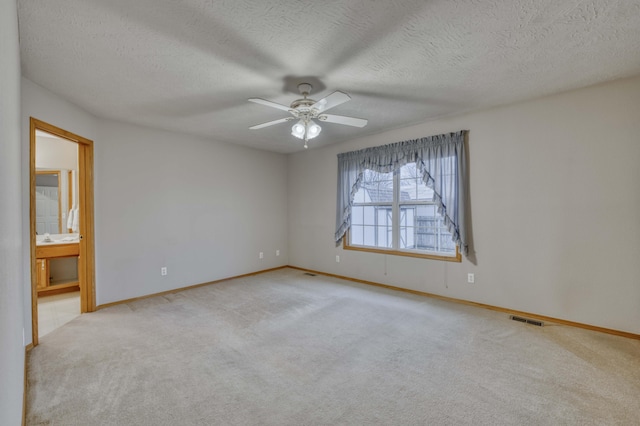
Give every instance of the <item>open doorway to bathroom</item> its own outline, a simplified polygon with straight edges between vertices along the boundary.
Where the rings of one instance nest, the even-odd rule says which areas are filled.
[[[87,139],[31,117],[30,140],[30,172],[31,201],[30,205],[32,302],[32,339],[34,346],[38,344],[39,338],[85,312],[92,312],[95,308],[94,281],[93,205],[93,142]]]
[[[77,144],[40,130],[36,130],[36,185],[35,196],[36,236],[36,280],[38,323],[38,334],[40,338],[80,315],[80,293],[78,273],[79,236],[78,221],[78,149]]]

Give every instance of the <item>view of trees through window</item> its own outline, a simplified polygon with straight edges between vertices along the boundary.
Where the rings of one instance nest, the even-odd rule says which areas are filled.
[[[361,186],[354,198],[354,205],[352,209],[352,221],[350,233],[350,244],[383,249],[394,249],[433,252],[445,254],[455,254],[456,248],[451,235],[447,230],[443,219],[437,212],[437,208],[433,201],[433,191],[424,184],[415,163],[409,163],[393,173],[380,173],[370,170],[365,170]],[[394,211],[398,212],[398,221],[394,224]],[[394,239],[394,231],[397,235]]]

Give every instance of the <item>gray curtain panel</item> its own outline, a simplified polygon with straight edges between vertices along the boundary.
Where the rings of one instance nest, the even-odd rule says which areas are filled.
[[[434,201],[454,241],[464,255],[468,257],[468,246],[466,234],[466,215],[465,200],[467,200],[465,142],[467,130],[452,133],[427,137],[338,154],[338,168],[336,226],[335,240],[338,245],[351,224],[351,212],[354,196],[360,187],[364,171],[368,169],[383,173],[391,172],[408,163],[415,162],[424,182],[434,193]]]

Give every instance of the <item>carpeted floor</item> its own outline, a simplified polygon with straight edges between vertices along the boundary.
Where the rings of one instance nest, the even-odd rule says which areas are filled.
[[[311,277],[298,270],[285,269],[108,308],[79,317],[44,337],[28,358],[28,425],[463,425],[638,425],[640,417],[640,341],[557,325],[540,328],[511,321],[505,314],[320,276]]]

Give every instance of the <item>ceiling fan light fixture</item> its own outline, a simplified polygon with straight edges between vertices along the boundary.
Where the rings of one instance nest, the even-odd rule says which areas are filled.
[[[292,126],[292,130],[291,134],[296,137],[300,139],[303,139],[305,134],[306,128],[305,124],[301,119],[300,121]]]
[[[308,124],[307,131],[307,138],[310,139],[314,138],[319,135],[322,129],[319,125],[312,121]]]

